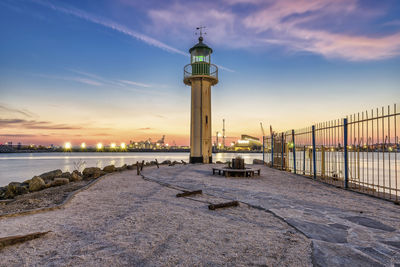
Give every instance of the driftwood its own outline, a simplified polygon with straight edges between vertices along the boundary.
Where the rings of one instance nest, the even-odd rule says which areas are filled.
[[[220,208],[230,207],[234,207],[239,206],[239,202],[237,201],[231,201],[233,202],[229,202],[217,204],[211,204],[207,207],[211,210],[214,210]]]
[[[12,236],[1,238],[0,239],[0,249],[5,248],[3,247],[9,246],[31,240],[38,238],[52,231],[48,231],[46,232],[37,232],[29,234],[24,235]]]
[[[183,160],[180,161],[185,165],[188,164]]]
[[[198,194],[202,194],[202,190],[198,190],[194,191],[189,191],[181,193],[179,193],[175,196],[178,197],[182,197]]]
[[[159,168],[159,164],[156,158],[155,161],[157,168]]]

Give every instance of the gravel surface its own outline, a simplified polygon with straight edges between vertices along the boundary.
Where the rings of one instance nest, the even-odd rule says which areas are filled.
[[[182,191],[144,180],[133,171],[126,171],[108,176],[88,189],[77,194],[63,209],[30,215],[0,219],[0,237],[46,231],[53,231],[44,237],[6,248],[0,251],[0,266],[37,266],[41,265],[100,266],[233,266],[265,265],[270,266],[311,266],[311,241],[271,213],[242,204],[238,207],[211,211],[207,209],[208,203],[218,203],[226,201],[218,196],[201,195],[188,198],[176,198],[176,194]],[[160,172],[172,170],[180,171],[179,167],[145,168],[145,172],[155,171]]]

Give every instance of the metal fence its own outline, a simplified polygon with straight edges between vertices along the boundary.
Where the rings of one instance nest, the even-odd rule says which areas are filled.
[[[400,151],[398,135],[400,131],[399,114],[396,104],[384,108],[366,111],[351,115],[341,119],[316,124],[306,128],[278,133],[263,138],[263,160],[271,167],[303,175],[341,187],[362,192],[398,202],[400,198],[400,168],[398,160]]]

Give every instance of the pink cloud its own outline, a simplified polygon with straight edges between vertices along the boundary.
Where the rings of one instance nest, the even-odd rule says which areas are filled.
[[[304,51],[322,55],[328,58],[340,58],[351,61],[379,60],[400,55],[400,46],[399,33],[383,36],[373,36],[357,29],[351,32],[346,26],[342,31],[320,26],[321,22],[325,22],[328,17],[338,21],[351,18],[369,21],[385,13],[384,8],[371,10],[360,6],[358,0],[291,0],[269,1],[247,0],[235,0],[227,5],[188,3],[171,5],[166,8],[149,10],[148,14],[151,20],[148,30],[161,35],[165,33],[181,41],[193,32],[195,27],[201,25],[208,26],[209,39],[207,36],[206,41],[213,45],[218,45],[224,47],[249,49],[259,47],[281,46],[290,51]],[[237,4],[251,4],[257,7],[257,11],[238,12],[230,7]]]

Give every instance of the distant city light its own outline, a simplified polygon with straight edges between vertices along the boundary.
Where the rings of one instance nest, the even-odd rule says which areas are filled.
[[[103,146],[102,143],[98,143],[97,145],[97,149],[102,149]]]
[[[237,142],[240,144],[249,144],[249,140],[238,140]]]
[[[220,133],[217,134],[218,137],[222,137],[222,134]]]
[[[86,144],[83,142],[81,145],[82,150],[83,149],[86,148]]]
[[[164,146],[168,147],[170,145],[168,143]]]
[[[111,143],[111,148],[115,148],[116,146],[116,144],[115,143]]]
[[[234,146],[236,144],[233,142],[231,142],[231,146]]]
[[[125,149],[126,148],[126,144],[125,143],[121,143],[120,147],[122,148],[120,149]]]
[[[222,144],[220,143],[218,143],[219,148]]]
[[[67,149],[71,149],[71,143],[69,142],[67,142],[64,144],[64,148]]]

